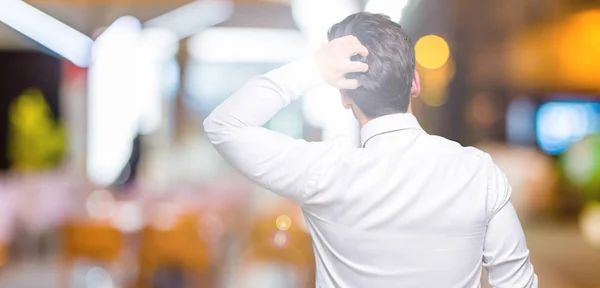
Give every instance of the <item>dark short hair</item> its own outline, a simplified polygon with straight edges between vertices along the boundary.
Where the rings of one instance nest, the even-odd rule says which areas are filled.
[[[356,74],[347,78],[356,78],[362,86],[357,89],[345,91],[367,117],[375,118],[394,113],[405,113],[408,109],[411,95],[410,94],[415,68],[415,58],[414,45],[405,30],[397,23],[391,20],[389,16],[365,12],[361,12],[349,16],[331,27],[328,34],[329,41],[341,37],[351,35],[355,36],[370,51],[366,61],[370,69],[365,73]]]

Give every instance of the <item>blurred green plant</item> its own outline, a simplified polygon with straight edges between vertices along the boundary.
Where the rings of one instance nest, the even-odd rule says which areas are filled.
[[[600,134],[593,134],[587,136],[569,147],[561,157],[560,161],[563,172],[569,182],[581,191],[585,193],[587,200],[596,201],[600,201]]]
[[[11,169],[24,172],[44,170],[52,167],[56,165],[62,160],[65,153],[65,147],[66,139],[64,125],[53,119],[51,111],[43,96],[42,92],[38,89],[27,89],[18,97],[12,102],[9,108],[9,121],[8,155],[11,162]]]

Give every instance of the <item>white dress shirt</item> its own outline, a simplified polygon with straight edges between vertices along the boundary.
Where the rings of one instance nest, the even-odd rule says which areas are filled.
[[[488,269],[490,284],[496,287],[518,288],[523,287],[537,287],[537,279],[529,259],[529,253],[521,226],[510,200],[511,189],[506,178],[486,153],[439,137],[426,134],[412,114],[394,114],[370,120],[361,130],[362,147],[357,147],[349,139],[339,138],[330,141],[309,143],[261,127],[287,105],[309,90],[324,83],[312,56],[254,78],[214,110],[204,123],[207,136],[224,158],[246,176],[262,186],[300,204],[313,239],[317,273],[317,287],[360,287],[371,288],[404,287],[480,287],[482,265]]]

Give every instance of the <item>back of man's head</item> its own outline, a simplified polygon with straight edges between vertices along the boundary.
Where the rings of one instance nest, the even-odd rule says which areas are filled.
[[[343,36],[352,35],[356,36],[359,40],[370,52],[365,62],[370,66],[368,72],[350,76],[356,78],[362,86],[355,90],[344,91],[368,118],[375,118],[394,113],[403,113],[407,111],[410,100],[411,87],[414,75],[415,63],[415,55],[413,43],[407,33],[402,29],[400,25],[394,22],[387,16],[380,14],[374,14],[366,12],[360,12],[352,15],[331,27],[328,34],[329,41]]]

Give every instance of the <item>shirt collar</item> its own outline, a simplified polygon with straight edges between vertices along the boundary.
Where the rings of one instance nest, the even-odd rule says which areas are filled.
[[[396,114],[391,114],[376,118],[369,121],[361,130],[361,146],[364,147],[367,141],[371,138],[380,134],[389,133],[394,131],[403,130],[422,130],[422,129],[417,120],[412,114],[408,113],[400,113]]]

